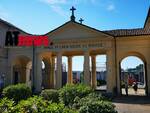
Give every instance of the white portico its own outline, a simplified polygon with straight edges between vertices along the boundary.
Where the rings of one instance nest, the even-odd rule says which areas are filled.
[[[114,50],[112,49],[114,45],[113,42],[113,37],[106,34],[102,32],[98,31],[95,30],[88,27],[75,22],[70,21],[68,22],[59,28],[47,34],[53,41],[53,45],[50,46],[46,48],[42,48],[40,47],[35,50],[41,57],[42,58],[49,59],[56,58],[56,72],[54,77],[53,77],[55,80],[54,84],[54,88],[58,89],[62,87],[62,56],[66,56],[68,59],[68,74],[67,81],[68,83],[72,83],[72,58],[75,56],[84,56],[84,67],[83,65],[84,73],[84,82],[87,86],[88,85],[95,87],[96,85],[96,55],[103,54],[108,54],[111,52],[112,54]],[[92,59],[92,74],[90,71],[90,56]],[[107,55],[108,60],[112,61],[113,59],[108,57]],[[108,86],[109,91],[113,90],[113,88],[111,88],[112,84],[110,87],[110,90]],[[114,66],[108,63],[107,63],[108,65],[112,66]],[[54,71],[53,69],[49,69]],[[108,73],[112,74],[111,72]],[[110,79],[108,78],[107,78],[108,80]]]

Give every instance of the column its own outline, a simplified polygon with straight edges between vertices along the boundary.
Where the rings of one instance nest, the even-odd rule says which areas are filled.
[[[120,95],[121,97],[121,88],[120,84],[121,78],[120,80],[121,70],[121,63],[119,59],[120,58],[117,58],[116,65],[116,78],[117,82],[116,80],[117,92],[118,97]]]
[[[28,67],[26,67],[26,81],[27,87],[28,85],[31,89],[31,85],[30,74],[30,68]]]
[[[62,54],[60,51],[57,55],[57,64],[56,69],[57,67],[56,72],[55,81],[56,79],[55,83],[56,81],[55,88],[58,89],[62,87]]]
[[[90,70],[89,57],[89,51],[86,51],[84,54],[84,84],[88,85],[92,84],[90,82]]]
[[[68,72],[67,83],[72,84],[73,83],[72,78],[73,80],[72,75],[72,56],[69,56],[68,59]]]
[[[45,64],[45,79],[44,77],[43,82],[45,82],[45,88],[49,89],[50,87],[51,89],[51,62],[50,58],[45,58],[44,62]]]
[[[55,57],[52,56],[51,58],[51,62],[50,73],[50,87],[53,88],[54,88],[54,80],[55,68]]]
[[[106,63],[108,64],[106,64],[107,70],[107,92],[109,93],[113,93],[114,91],[115,86],[116,88],[116,72],[115,59],[115,55],[113,51],[112,50],[108,50],[107,53],[107,59]]]
[[[92,82],[91,80],[92,84],[92,87],[95,88],[96,88],[97,84],[96,71],[96,56],[94,55],[91,56],[92,64]]]
[[[40,92],[42,88],[41,86],[42,84],[42,60],[39,55],[36,55],[35,57],[34,70],[34,76],[33,74],[34,78],[33,77],[34,81],[34,84],[35,92]]]

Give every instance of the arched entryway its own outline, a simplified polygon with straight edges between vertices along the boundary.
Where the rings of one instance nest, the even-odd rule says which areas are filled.
[[[147,94],[147,80],[146,65],[146,61],[144,57],[140,54],[136,53],[137,54],[126,54],[126,56],[124,56],[120,62],[120,86],[121,94],[124,95],[146,96]]]
[[[26,56],[18,56],[13,60],[12,65],[13,69],[12,70],[12,84],[25,83],[26,83],[31,86],[31,80],[32,66],[32,62],[30,58]]]

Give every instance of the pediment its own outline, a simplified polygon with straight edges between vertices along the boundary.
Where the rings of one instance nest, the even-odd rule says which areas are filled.
[[[103,32],[87,26],[80,24],[76,22],[72,22],[71,21],[67,22],[67,23],[52,31],[48,33],[47,32],[47,36],[51,38],[53,40],[64,40],[69,39],[67,40],[77,39],[81,39],[96,38],[103,38],[101,39],[111,38],[112,40],[112,36],[108,35],[109,34],[103,33]]]

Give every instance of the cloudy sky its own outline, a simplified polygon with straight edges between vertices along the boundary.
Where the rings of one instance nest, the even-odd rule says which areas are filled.
[[[100,30],[117,29],[135,28],[139,27],[143,27],[144,22],[146,18],[147,12],[150,5],[150,0],[0,0],[0,18],[5,20],[11,23],[25,31],[32,34],[44,34],[58,27],[71,19],[70,18],[71,13],[69,9],[73,6],[78,10],[75,11],[76,21],[78,21],[81,17],[85,20],[84,21],[83,23],[87,25],[95,28]],[[128,68],[131,67],[136,64],[140,62],[133,60],[132,59],[132,63],[126,63],[125,62],[124,67]],[[81,62],[83,62],[83,58],[80,58]],[[73,67],[79,67],[75,65],[74,65]],[[104,60],[105,62],[105,58],[101,58]]]

